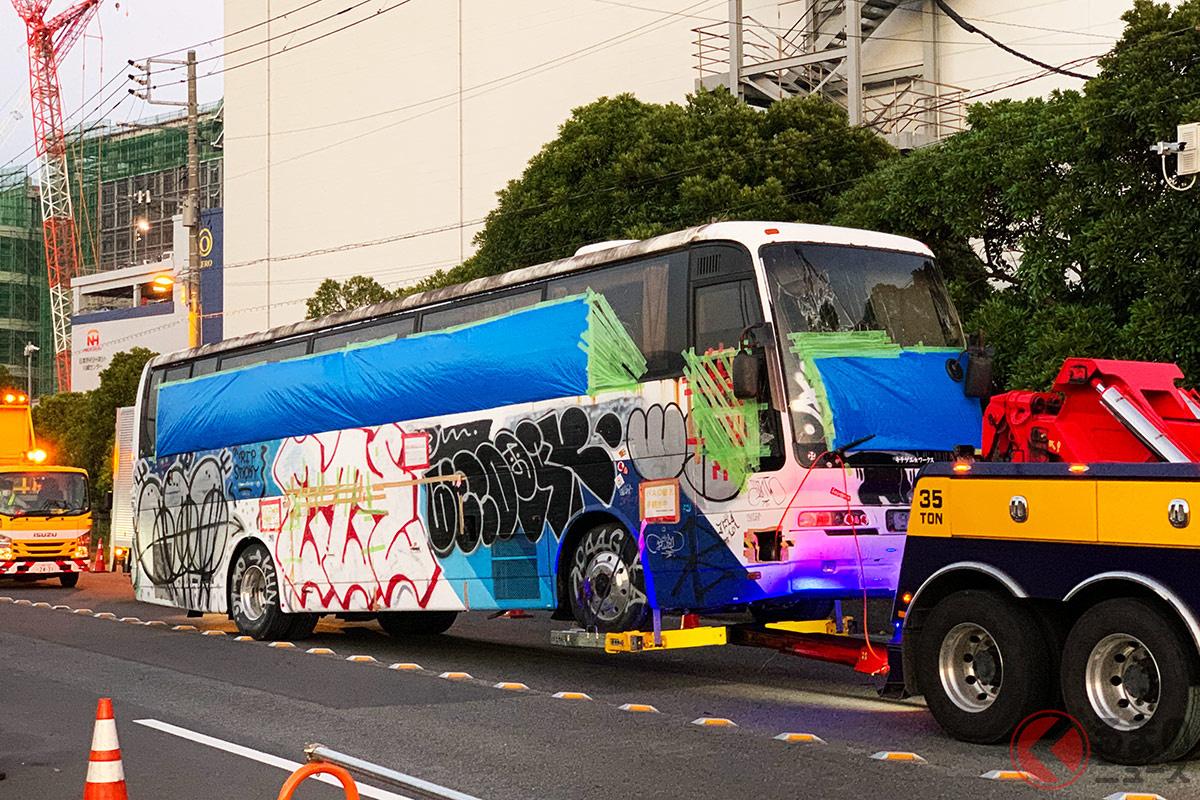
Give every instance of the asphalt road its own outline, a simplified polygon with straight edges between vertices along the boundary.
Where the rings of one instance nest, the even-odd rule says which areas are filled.
[[[112,697],[131,798],[275,798],[287,774],[277,761],[303,761],[302,747],[313,741],[487,800],[590,797],[705,798],[885,797],[890,798],[1046,798],[1045,790],[1017,781],[984,780],[982,773],[1012,768],[1008,746],[973,747],[944,738],[919,701],[890,702],[876,697],[877,680],[842,668],[752,649],[729,647],[622,656],[551,646],[548,632],[564,626],[541,613],[530,619],[488,619],[485,613],[464,614],[447,635],[393,640],[372,623],[322,622],[313,637],[290,648],[237,640],[231,622],[215,615],[190,620],[178,610],[136,603],[125,575],[85,574],[75,591],[55,584],[1,583],[0,628],[0,798],[76,798],[81,796],[97,697]],[[1158,793],[1169,800],[1200,796],[1200,762],[1139,771],[1092,762],[1074,783],[1049,795],[1064,798],[1102,798],[1119,792]],[[869,756],[883,750],[915,752],[925,763],[881,762]],[[341,798],[340,790],[307,782],[296,798]],[[773,738],[782,732],[813,733],[825,743],[787,743]],[[705,716],[729,718],[737,727],[697,726],[691,721]],[[652,705],[661,713],[623,712],[625,703]],[[555,692],[583,692],[592,700],[553,698]],[[529,690],[494,689],[502,681],[524,683]],[[448,670],[470,673],[466,680],[442,679]],[[418,663],[421,669],[388,669],[394,663]],[[334,654],[309,654],[307,648],[329,648]],[[347,661],[350,656],[369,656],[375,661]]]

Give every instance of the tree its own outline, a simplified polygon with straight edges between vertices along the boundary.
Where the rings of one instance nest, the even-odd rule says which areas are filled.
[[[997,365],[1003,384],[1038,389],[1049,383],[1065,355],[1175,360],[1193,380],[1200,380],[1200,221],[1200,206],[1193,195],[1171,191],[1162,180],[1160,159],[1147,151],[1153,141],[1174,138],[1176,123],[1200,119],[1200,72],[1192,67],[1200,40],[1200,2],[1189,0],[1173,9],[1140,0],[1125,15],[1124,36],[1099,63],[1100,73],[1079,92],[1054,93],[1050,98],[980,104],[969,110],[969,130],[935,146],[889,163],[840,197],[835,222],[910,235],[928,242],[941,259],[969,329],[980,329],[1000,351]]]
[[[342,283],[329,277],[321,283],[312,297],[307,300],[307,315],[310,319],[383,301],[394,298],[394,294],[382,286],[373,278],[361,276],[352,276]]]
[[[100,384],[97,389],[84,393],[63,393],[44,397],[33,411],[35,432],[40,442],[44,442],[54,463],[84,468],[88,471],[94,496],[112,489],[112,453],[115,441],[116,408],[135,404],[138,383],[144,366],[156,353],[141,347],[115,354],[110,364],[100,373]]]

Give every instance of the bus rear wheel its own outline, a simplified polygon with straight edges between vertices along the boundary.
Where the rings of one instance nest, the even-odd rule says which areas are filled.
[[[70,573],[63,573],[59,575],[60,584],[65,588],[72,588],[76,587],[79,581],[79,577],[80,573],[76,572],[72,572]]]
[[[569,577],[569,599],[573,615],[583,627],[607,633],[637,630],[645,626],[650,612],[645,589],[644,574],[636,539],[623,527],[617,524],[603,524],[588,531],[573,552]]]
[[[254,543],[242,550],[235,561],[228,589],[231,615],[240,633],[250,636],[258,640],[280,640],[301,632],[297,627],[298,622],[307,623],[309,617],[315,626],[315,614],[286,614],[281,610],[278,577],[270,553],[262,544]]]
[[[398,638],[416,635],[436,635],[446,632],[454,623],[458,615],[458,611],[406,611],[380,613],[377,618],[381,626],[389,635]]]

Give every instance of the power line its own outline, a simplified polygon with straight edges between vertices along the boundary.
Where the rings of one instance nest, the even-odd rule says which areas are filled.
[[[1094,77],[1052,66],[1017,50],[1002,42],[986,32],[973,25],[954,11],[945,0],[934,0],[937,6],[961,28],[967,32],[977,34],[991,42],[1004,51],[1035,65],[1069,77],[1085,80],[1090,80]]]

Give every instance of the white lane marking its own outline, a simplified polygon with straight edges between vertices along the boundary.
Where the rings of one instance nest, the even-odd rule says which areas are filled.
[[[182,738],[273,767],[292,772],[299,768],[303,764],[183,728],[154,719],[137,719],[134,723]],[[370,786],[358,783],[357,788],[361,796],[375,798],[379,800],[410,800],[410,798]],[[312,780],[316,780],[341,788],[340,781],[327,774],[313,775]]]

